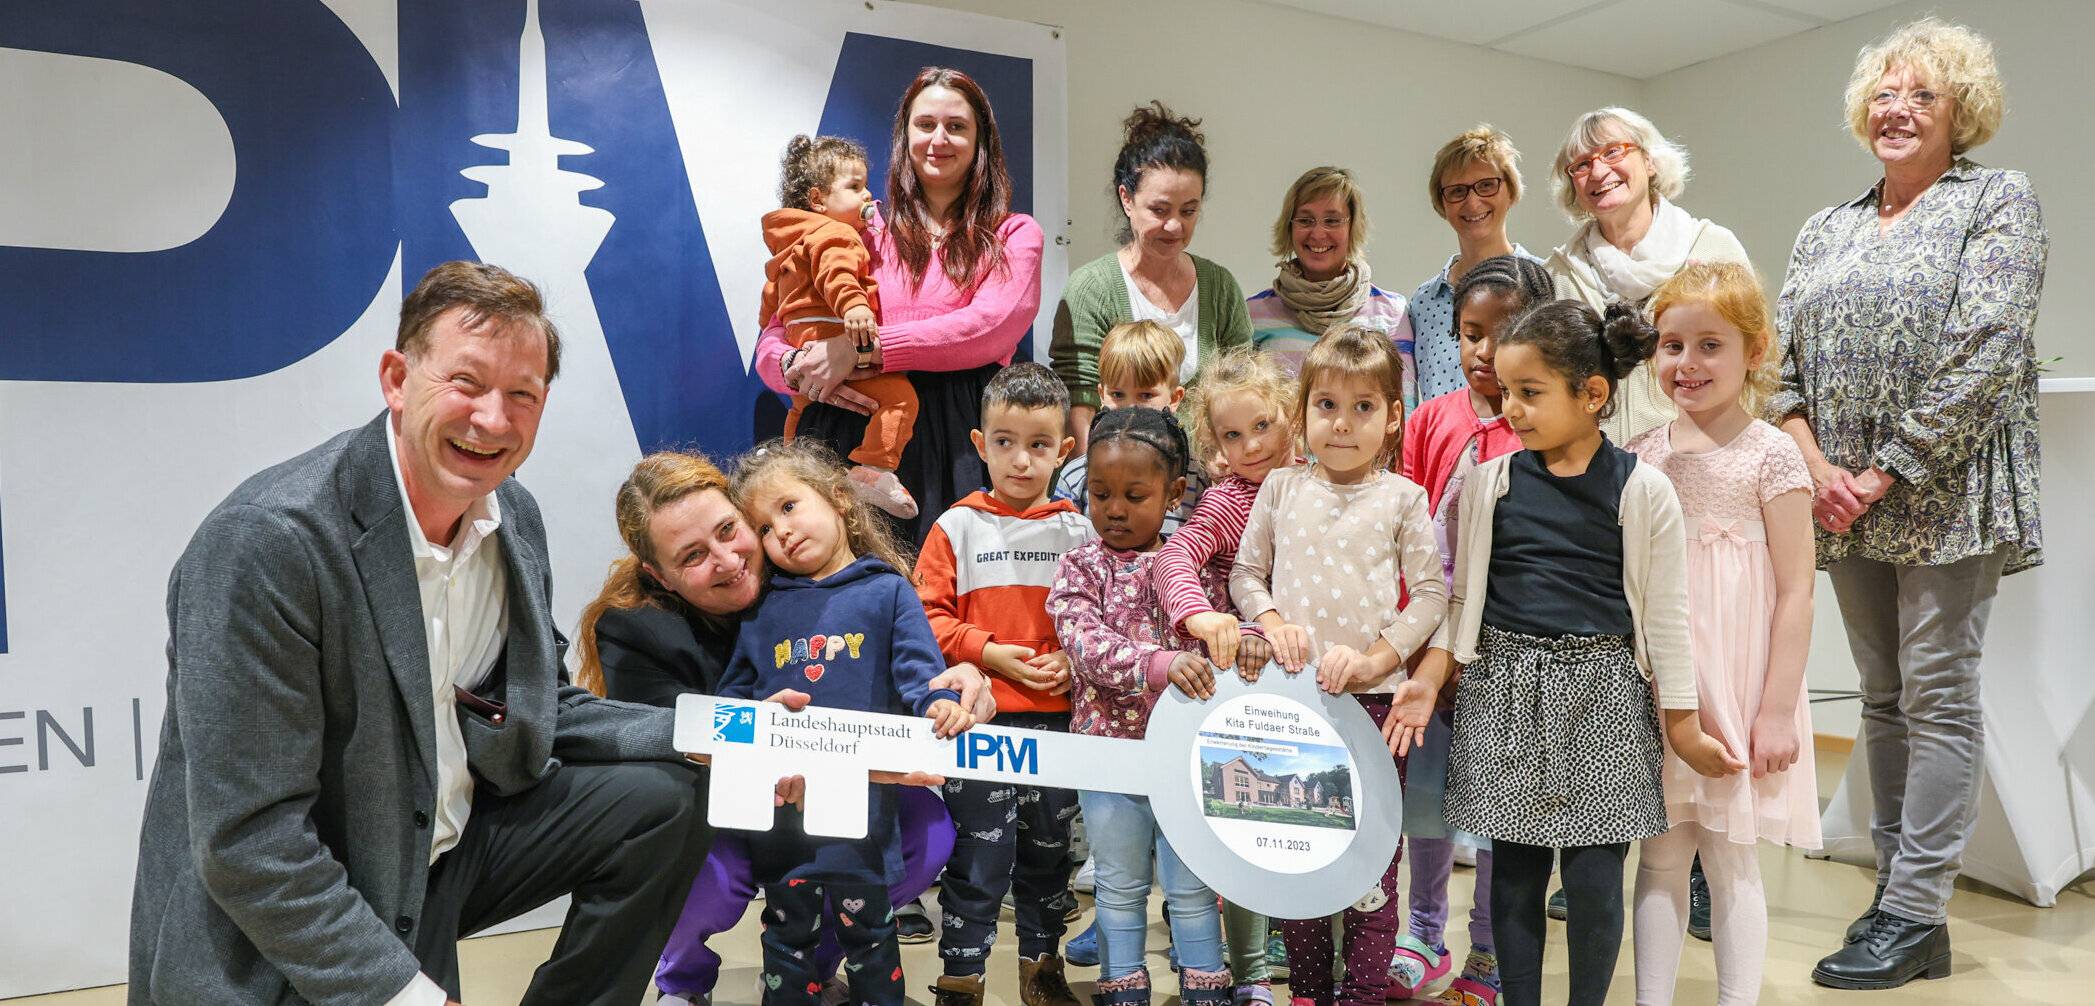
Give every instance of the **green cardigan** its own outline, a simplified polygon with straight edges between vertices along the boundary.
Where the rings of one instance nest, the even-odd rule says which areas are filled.
[[[1052,368],[1067,386],[1073,406],[1099,406],[1098,354],[1105,335],[1113,326],[1132,320],[1133,314],[1126,284],[1116,252],[1108,253],[1071,272],[1056,312],[1049,352]],[[1231,348],[1251,345],[1252,327],[1241,288],[1228,270],[1215,262],[1191,254],[1195,268],[1198,305],[1198,360],[1205,364]]]

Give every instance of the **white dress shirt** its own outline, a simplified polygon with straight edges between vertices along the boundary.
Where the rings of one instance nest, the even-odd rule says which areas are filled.
[[[401,475],[396,431],[389,437],[392,466],[405,511],[410,545],[414,558],[427,645],[437,747],[438,778],[429,863],[457,844],[470,814],[474,786],[455,703],[453,685],[472,690],[483,684],[502,650],[507,630],[506,573],[496,532],[500,522],[499,503],[492,492],[474,503],[465,513],[450,547],[435,545],[423,533]],[[427,976],[419,975],[386,1006],[442,1006],[449,996]]]

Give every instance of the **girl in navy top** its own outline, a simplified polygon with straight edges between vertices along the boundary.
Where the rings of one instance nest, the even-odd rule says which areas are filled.
[[[788,687],[810,694],[812,706],[923,715],[933,719],[939,736],[951,736],[974,725],[954,691],[929,687],[945,664],[914,587],[900,572],[911,564],[867,505],[856,496],[837,458],[814,439],[772,443],[750,454],[735,475],[731,496],[743,500],[776,573],[760,607],[742,629],[719,691],[724,697],[757,698]],[[823,984],[812,968],[825,900],[838,917],[837,935],[846,952],[854,1002],[900,1005],[904,1001],[900,960],[888,890],[901,871],[893,795],[883,787],[870,793],[868,835],[855,841],[804,835],[798,810],[783,807],[772,833],[750,845],[755,875],[765,893],[762,979],[765,1005],[816,1003]]]

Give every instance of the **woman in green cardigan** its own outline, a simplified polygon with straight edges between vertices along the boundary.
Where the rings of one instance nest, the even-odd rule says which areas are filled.
[[[1135,110],[1124,123],[1126,138],[1114,166],[1114,182],[1126,220],[1121,230],[1121,248],[1073,270],[1058,306],[1050,348],[1051,365],[1068,387],[1072,403],[1070,426],[1080,454],[1085,448],[1089,423],[1099,404],[1098,353],[1106,332],[1117,324],[1138,320],[1156,320],[1177,332],[1187,345],[1179,383],[1190,384],[1201,363],[1231,348],[1250,344],[1252,329],[1241,288],[1225,267],[1186,252],[1199,218],[1205,193],[1207,159],[1198,120],[1175,116],[1159,101]]]

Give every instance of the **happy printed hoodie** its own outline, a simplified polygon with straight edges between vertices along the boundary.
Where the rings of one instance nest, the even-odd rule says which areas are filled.
[[[930,688],[928,683],[946,668],[911,583],[881,560],[867,555],[823,580],[776,574],[756,612],[740,628],[734,653],[721,681],[720,696],[758,700],[788,687],[812,695],[810,706],[920,715],[939,699],[959,700],[956,691]],[[797,810],[782,807],[776,827],[766,841],[750,843],[759,879],[792,876],[810,879],[889,883],[900,874],[892,786],[872,786],[867,837],[858,841],[811,838],[799,833]]]
[[[1069,501],[1049,501],[1018,513],[985,492],[976,491],[942,514],[927,537],[916,563],[917,591],[947,662],[980,662],[984,646],[992,641],[1029,647],[1038,653],[1061,649],[1045,604],[1062,555],[1096,536],[1089,522]],[[1052,695],[1026,688],[992,671],[991,686],[1000,712],[1058,712],[1070,709],[1068,694]]]

